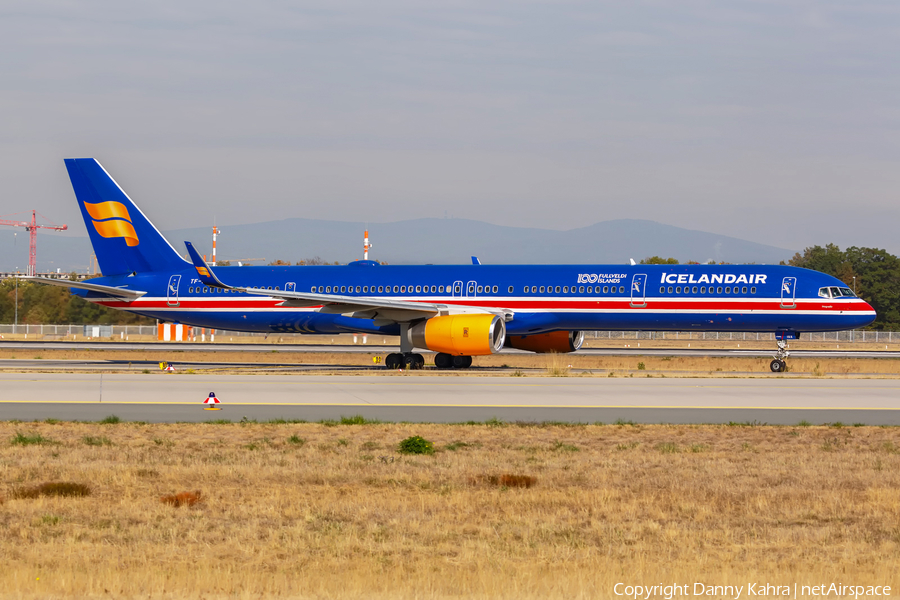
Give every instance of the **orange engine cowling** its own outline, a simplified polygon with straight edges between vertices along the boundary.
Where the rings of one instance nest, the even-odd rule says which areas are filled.
[[[527,336],[513,335],[507,336],[506,345],[513,348],[540,353],[556,352],[561,353],[568,353],[580,349],[583,343],[584,331],[557,331],[548,333],[528,335]]]
[[[505,321],[499,316],[488,314],[458,314],[431,318],[410,328],[410,335],[414,346],[458,356],[468,356],[487,355],[499,352],[503,347],[506,334]]]

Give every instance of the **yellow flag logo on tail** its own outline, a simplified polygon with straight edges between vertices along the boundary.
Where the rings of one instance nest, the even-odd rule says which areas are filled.
[[[199,275],[209,278],[210,276],[208,269],[204,267],[195,267],[195,268]]]
[[[98,234],[105,238],[124,238],[128,246],[136,246],[140,243],[133,226],[126,206],[121,203],[113,201],[107,201],[93,204],[84,203],[85,208],[92,218],[93,225]]]

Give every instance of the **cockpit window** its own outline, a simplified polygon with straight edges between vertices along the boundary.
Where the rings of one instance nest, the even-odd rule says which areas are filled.
[[[831,295],[834,298],[840,298],[842,294],[840,292],[839,288],[835,287],[830,287]]]
[[[819,289],[818,293],[819,297],[826,298],[830,298],[831,296],[830,291],[829,293],[829,288],[825,287]]]
[[[856,297],[856,294],[849,288],[843,287],[839,289],[841,291],[843,296],[846,297]]]

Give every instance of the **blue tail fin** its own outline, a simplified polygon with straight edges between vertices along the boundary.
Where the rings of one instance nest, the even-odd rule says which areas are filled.
[[[169,243],[96,160],[92,158],[64,159],[102,274],[108,276],[139,272],[184,270],[190,266]]]

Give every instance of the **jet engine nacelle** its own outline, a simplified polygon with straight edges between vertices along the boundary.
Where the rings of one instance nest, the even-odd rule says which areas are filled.
[[[556,352],[561,353],[568,353],[580,349],[583,343],[584,331],[557,331],[548,333],[528,335],[527,336],[515,335],[507,336],[506,343],[508,347],[540,353]]]
[[[506,328],[504,318],[491,314],[458,314],[431,318],[410,328],[410,336],[414,346],[458,356],[473,356],[494,354],[502,349],[506,336]]]

